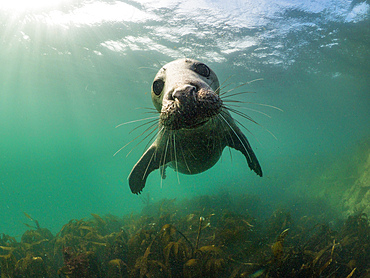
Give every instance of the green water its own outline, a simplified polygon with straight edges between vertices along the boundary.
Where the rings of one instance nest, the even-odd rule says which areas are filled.
[[[225,90],[258,78],[264,79],[236,90],[256,92],[237,98],[251,103],[244,106],[267,114],[271,117],[243,109],[261,125],[242,120],[252,134],[246,133],[263,168],[264,178],[259,178],[249,170],[243,156],[235,151],[226,150],[218,164],[207,172],[194,176],[178,175],[170,169],[166,179],[161,182],[158,171],[150,175],[143,193],[155,201],[165,198],[182,198],[228,190],[234,194],[245,192],[257,195],[273,204],[295,199],[295,193],[310,191],[305,182],[300,183],[301,188],[292,188],[305,172],[318,173],[353,150],[359,142],[370,136],[370,52],[369,5],[363,1],[350,10],[350,1],[339,1],[327,2],[278,2],[256,5],[249,3],[206,1],[196,6],[180,2],[122,1],[81,1],[44,9],[18,12],[1,8],[0,16],[0,232],[18,236],[26,229],[24,211],[55,233],[70,219],[88,217],[90,213],[119,215],[140,211],[143,205],[140,197],[131,193],[126,179],[131,169],[143,152],[146,142],[135,148],[135,141],[114,156],[116,151],[140,134],[140,130],[129,133],[138,123],[114,128],[121,123],[152,116],[142,107],[152,107],[150,96],[151,82],[158,69],[167,62],[187,56],[207,63],[216,73],[220,80],[231,84]],[[257,103],[278,106],[283,112]]]

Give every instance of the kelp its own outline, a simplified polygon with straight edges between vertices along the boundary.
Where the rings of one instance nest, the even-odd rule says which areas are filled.
[[[101,278],[128,277],[132,278],[157,277],[171,278],[220,277],[234,278],[243,277],[370,277],[370,228],[368,216],[361,212],[351,216],[335,225],[323,221],[322,216],[306,215],[295,217],[288,209],[276,209],[266,220],[250,214],[258,209],[249,207],[261,203],[248,196],[233,197],[225,193],[220,195],[202,196],[180,202],[166,199],[158,202],[152,202],[149,196],[143,201],[146,206],[141,214],[124,216],[120,218],[110,215],[102,216],[92,213],[90,219],[73,219],[64,225],[55,236],[47,229],[40,226],[39,222],[25,212],[25,216],[35,224],[26,225],[29,229],[21,236],[19,243],[14,237],[0,233],[0,264],[1,278],[26,277],[65,278],[84,277]]]

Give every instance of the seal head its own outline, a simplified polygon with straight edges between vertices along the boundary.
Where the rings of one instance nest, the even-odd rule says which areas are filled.
[[[246,158],[250,168],[262,177],[262,171],[258,161],[246,137],[240,130],[224,105],[219,95],[219,82],[215,73],[205,64],[192,59],[180,59],[169,63],[160,69],[153,81],[151,94],[153,103],[159,114],[159,131],[156,139],[136,164],[129,175],[129,183],[131,190],[134,194],[140,193],[144,187],[148,174],[161,167],[162,178],[164,173],[164,168],[168,166],[179,172],[186,174],[196,174],[207,170],[216,164],[226,145],[242,152]]]
[[[185,60],[175,61],[166,65],[157,73],[152,86],[152,100],[154,105],[160,114],[160,124],[171,130],[178,130],[184,128],[188,129],[197,127],[205,123],[211,118],[219,113],[222,107],[222,102],[218,94],[219,83],[217,77],[213,71],[206,65],[197,61],[186,59]]]

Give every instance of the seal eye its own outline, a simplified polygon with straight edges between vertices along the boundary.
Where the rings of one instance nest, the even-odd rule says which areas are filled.
[[[158,79],[154,81],[152,85],[152,89],[155,95],[160,95],[163,89],[164,85],[164,81],[160,79]]]
[[[210,71],[209,67],[202,63],[197,63],[199,64],[195,64],[194,69],[195,72],[205,77],[209,77],[210,73]]]

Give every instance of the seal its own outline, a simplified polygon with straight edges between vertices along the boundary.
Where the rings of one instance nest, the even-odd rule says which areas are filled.
[[[155,170],[161,168],[161,173],[163,178],[165,167],[169,166],[178,172],[191,175],[203,172],[214,166],[219,159],[225,147],[228,146],[239,151],[244,155],[251,170],[262,177],[261,167],[246,137],[239,128],[230,114],[228,108],[224,105],[220,95],[220,86],[216,74],[206,65],[196,60],[186,58],[173,61],[162,67],[156,75],[152,84],[151,95],[154,106],[159,113],[159,127],[156,139],[145,152],[133,168],[128,178],[130,188],[133,194],[140,194],[144,187],[149,174]]]

